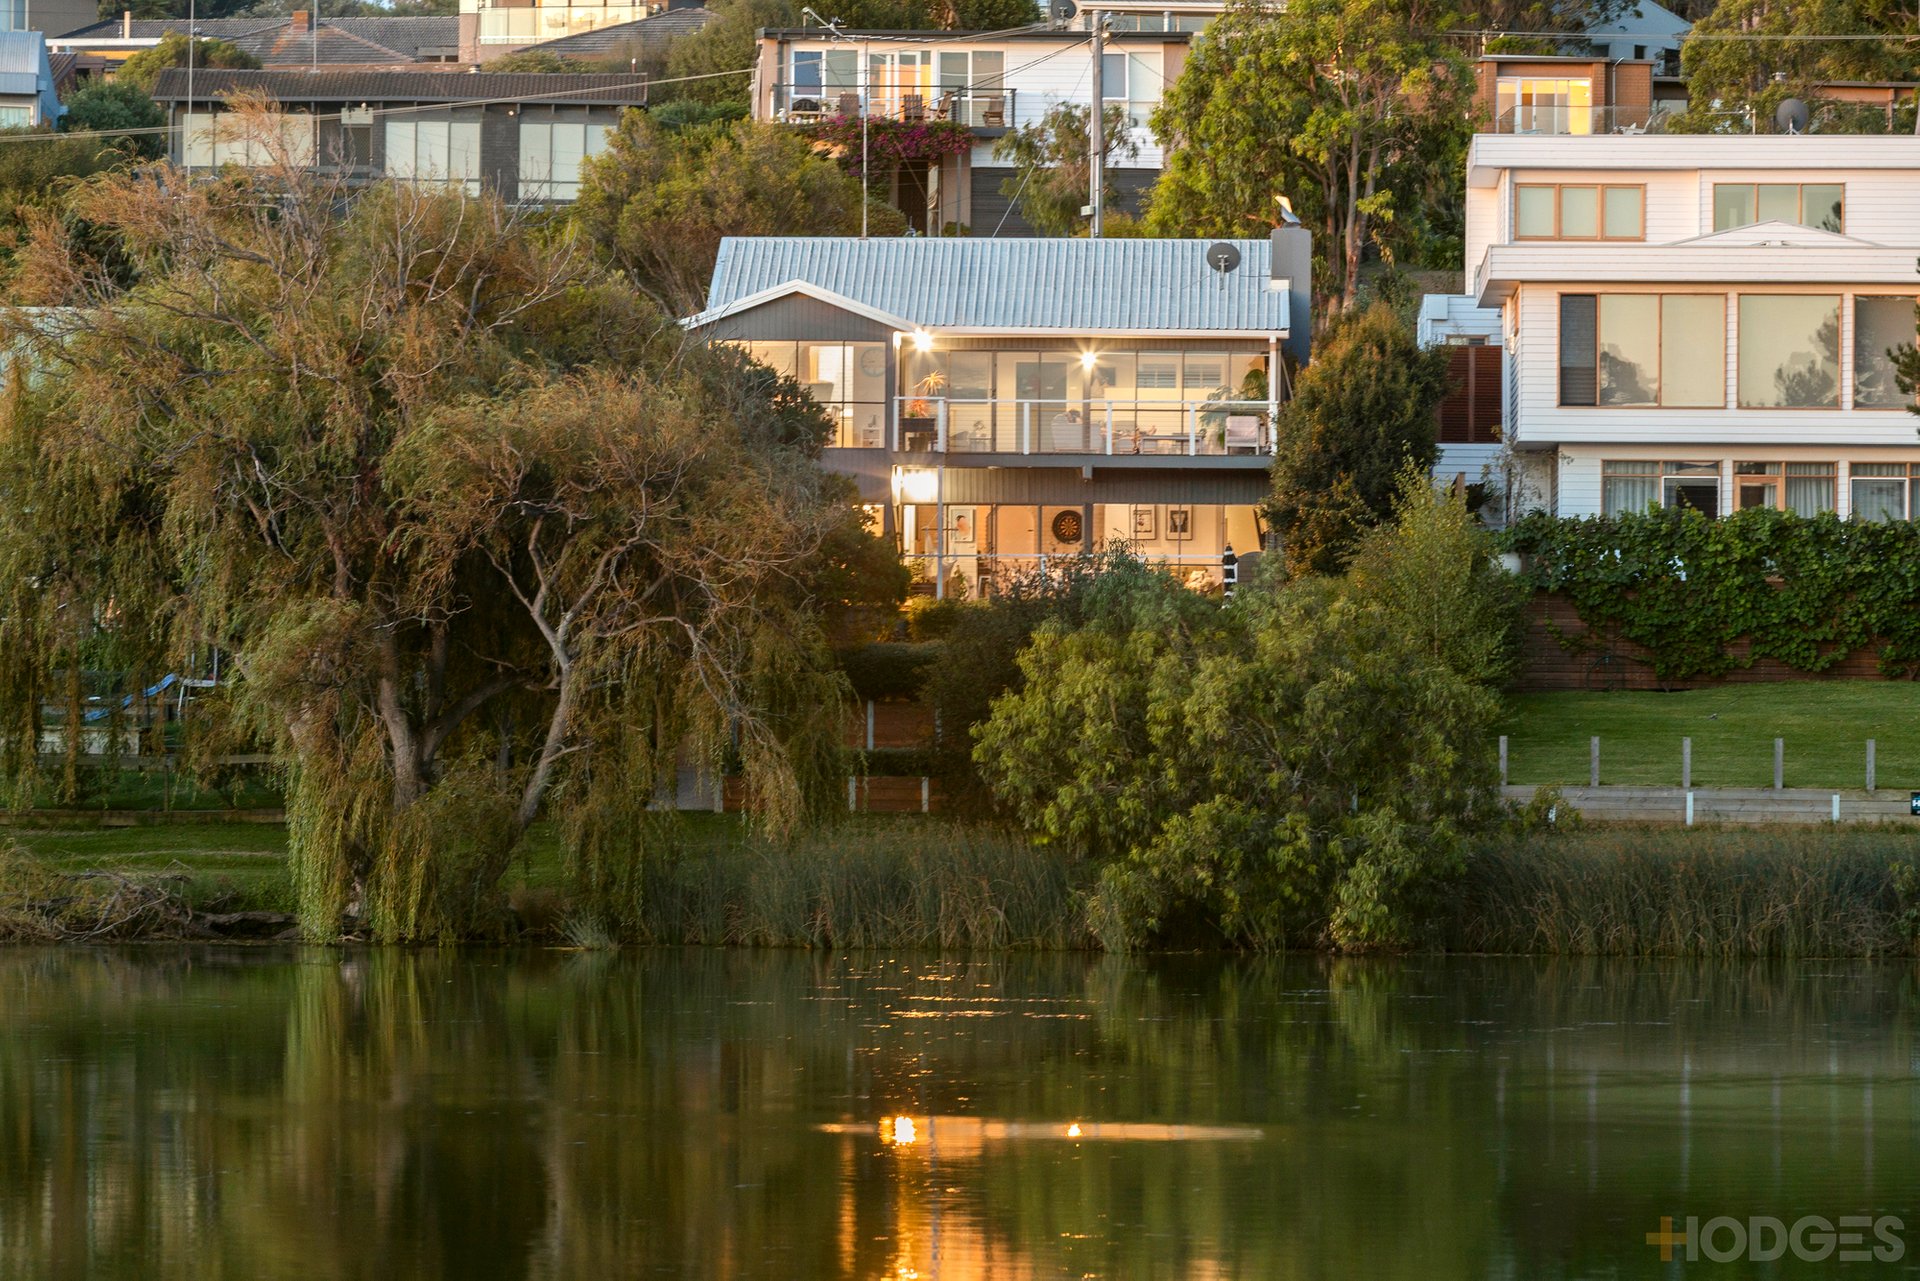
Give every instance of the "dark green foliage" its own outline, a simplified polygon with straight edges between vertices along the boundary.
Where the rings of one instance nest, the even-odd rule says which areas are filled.
[[[67,101],[68,112],[61,122],[62,129],[68,132],[113,132],[119,130],[156,129],[166,125],[166,114],[139,85],[124,79],[90,81]],[[165,134],[149,133],[125,140],[128,148],[144,158],[156,158],[166,152]]]
[[[481,73],[542,73],[549,74],[579,72],[587,68],[550,50],[536,46],[519,50],[479,63]]]
[[[1300,376],[1295,396],[1282,411],[1268,514],[1280,536],[1287,564],[1293,573],[1336,573],[1362,531],[1386,519],[1404,467],[1431,468],[1435,451],[1435,413],[1447,387],[1447,356],[1444,348],[1421,349],[1407,326],[1389,306],[1378,304],[1338,324],[1318,342],[1312,363]]]
[[[1012,162],[1015,176],[1003,181],[1000,189],[1039,236],[1060,236],[1084,233],[1088,220],[1080,212],[1087,202],[1091,183],[1088,165],[1090,115],[1087,109],[1064,103],[1052,107],[1041,120],[1014,130],[993,144],[995,160]],[[1119,203],[1119,190],[1112,177],[1114,168],[1130,162],[1139,154],[1124,106],[1108,106],[1102,116],[1102,135],[1104,147],[1103,198],[1107,208]]]
[[[1523,578],[1533,588],[1564,593],[1594,632],[1645,646],[1658,679],[1672,681],[1719,675],[1770,657],[1800,671],[1826,671],[1852,651],[1872,646],[1888,674],[1920,675],[1920,524],[1843,522],[1830,513],[1811,518],[1754,508],[1715,521],[1693,511],[1667,509],[1609,518],[1562,519],[1536,512],[1517,522],[1502,536],[1507,546],[1529,558]]]
[[[932,665],[939,661],[943,651],[938,644],[895,643],[872,643],[857,649],[841,651],[837,657],[855,696],[864,700],[914,700],[920,696]]]
[[[112,243],[98,236],[73,213],[65,198],[75,184],[89,176],[130,165],[138,154],[125,140],[47,136],[45,140],[22,144],[0,144],[0,260],[11,272],[17,251],[35,221],[63,223],[76,238],[88,242],[89,248],[108,270],[118,273],[123,266]],[[17,277],[8,281],[9,301],[24,301]],[[0,137],[39,133],[46,131],[10,131]]]
[[[142,50],[126,60],[116,73],[115,82],[127,84],[147,94],[151,94],[163,69],[187,66],[189,44],[186,35],[171,31],[153,47]],[[215,39],[202,39],[194,43],[192,61],[196,68],[207,69],[253,70],[262,67],[257,58],[227,41]]]
[[[647,113],[656,128],[666,133],[676,133],[706,125],[729,124],[746,118],[747,110],[745,102],[733,101],[717,103],[700,102],[689,99],[678,99],[647,108]]]
[[[1834,132],[1886,132],[1885,112],[1851,110],[1844,104],[1824,102],[1824,86],[1843,81],[1910,81],[1920,69],[1911,41],[1912,15],[1884,0],[1802,0],[1787,6],[1760,0],[1722,0],[1695,27],[1681,50],[1689,97],[1688,114],[1669,123],[1669,128],[1691,132],[1748,132],[1755,122],[1760,132],[1773,132],[1773,113],[1780,101],[1795,96],[1814,105],[1813,130]],[[1804,39],[1800,37],[1842,34],[1863,37],[1885,32],[1889,39]]]
[[[1321,945],[1358,949],[1412,946],[1434,914],[1436,888],[1459,867],[1465,832],[1498,820],[1490,731],[1500,712],[1495,688],[1511,661],[1500,596],[1482,597],[1491,547],[1457,498],[1439,497],[1417,473],[1407,479],[1396,523],[1369,540],[1362,571],[1349,580],[1253,581],[1226,608],[1150,571],[1122,576],[1096,590],[1100,605],[1077,627],[1044,625],[1019,657],[1025,688],[998,699],[976,734],[976,763],[999,796],[1039,838],[1103,867],[1095,918],[1104,942],[1131,945],[1199,934],[1255,947]],[[1425,595],[1412,589],[1413,578],[1432,579]]]
[[[952,25],[955,30],[980,32],[1005,30],[1042,21],[1043,16],[1034,0],[952,0]]]

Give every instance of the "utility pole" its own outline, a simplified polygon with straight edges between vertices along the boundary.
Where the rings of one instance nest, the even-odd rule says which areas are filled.
[[[187,103],[186,110],[186,122],[182,132],[182,161],[188,177],[192,177],[192,163],[190,154],[192,122],[194,107],[193,83],[194,79],[194,47],[197,35],[196,10],[195,0],[189,0],[186,82]],[[211,137],[209,143],[211,152]]]
[[[1090,173],[1089,234],[1093,239],[1103,236],[1104,98],[1103,72],[1105,13],[1095,10],[1090,16],[1091,73],[1092,95],[1089,126],[1089,167]]]

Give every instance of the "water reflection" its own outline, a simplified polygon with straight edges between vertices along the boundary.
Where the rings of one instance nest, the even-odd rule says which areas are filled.
[[[1914,974],[1910,967],[1454,962],[1134,962],[1076,956],[961,960],[704,952],[624,956],[149,949],[0,952],[0,1277],[743,1277],[1366,1276],[1418,1278],[1643,1275],[1658,1269],[1642,1239],[1664,1215],[1902,1214],[1920,1256],[1920,1162]],[[1820,1275],[1784,1260],[1765,1275]]]

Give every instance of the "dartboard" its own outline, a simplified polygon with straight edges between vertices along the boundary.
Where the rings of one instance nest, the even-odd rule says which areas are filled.
[[[1057,542],[1065,544],[1075,544],[1082,540],[1082,516],[1078,511],[1062,510],[1055,515],[1051,523],[1051,532]]]

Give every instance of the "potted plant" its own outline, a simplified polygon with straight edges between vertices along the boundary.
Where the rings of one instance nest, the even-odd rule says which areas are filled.
[[[941,371],[932,371],[915,384],[911,399],[907,401],[900,419],[902,446],[907,449],[931,449],[937,434],[938,421],[936,408],[932,400],[946,388],[946,376]]]

